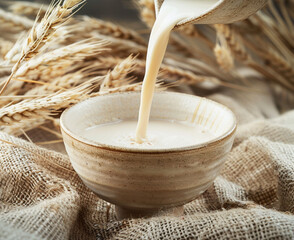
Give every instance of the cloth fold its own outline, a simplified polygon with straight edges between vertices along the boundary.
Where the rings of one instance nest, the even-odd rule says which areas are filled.
[[[147,239],[294,239],[294,110],[285,113],[280,116],[270,92],[263,97],[258,93],[242,93],[231,90],[209,96],[214,100],[229,106],[237,115],[239,122],[236,139],[232,150],[228,157],[220,176],[215,180],[213,185],[197,199],[185,205],[185,211],[183,216],[175,217],[161,215],[143,219],[133,219],[120,221],[116,219],[113,206],[100,199],[96,195],[86,188],[73,169],[66,155],[45,149],[18,138],[13,137],[4,133],[0,133],[0,239]]]

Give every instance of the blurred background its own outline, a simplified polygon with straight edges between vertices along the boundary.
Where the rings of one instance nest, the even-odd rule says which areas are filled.
[[[118,23],[122,21],[124,23],[128,23],[136,25],[140,22],[137,11],[135,5],[136,0],[87,0],[85,5],[79,12],[79,14],[82,14],[95,17],[100,18],[107,20],[111,20]],[[33,2],[48,4],[52,1],[48,0],[35,0],[37,1],[30,1]]]

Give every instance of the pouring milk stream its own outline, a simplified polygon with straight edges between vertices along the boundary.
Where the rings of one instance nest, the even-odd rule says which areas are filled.
[[[138,122],[136,132],[136,143],[142,143],[146,139],[146,135],[152,101],[155,85],[157,75],[166,50],[171,30],[179,23],[199,22],[204,23],[220,23],[224,22],[228,23],[245,18],[259,9],[266,3],[266,0],[237,0],[233,1],[225,0],[166,0],[162,2],[158,0],[156,4],[157,11],[160,4],[162,4],[151,32],[147,53],[145,77],[144,76],[143,84]]]
[[[159,69],[163,59],[167,46],[171,30],[181,21],[191,18],[195,16],[200,16],[214,6],[219,0],[165,0],[162,5],[151,32],[148,47],[146,63],[146,69],[143,84],[138,122],[136,132],[136,143],[142,143],[146,138],[147,128],[149,120],[151,105],[154,92],[155,84]]]
[[[201,126],[193,126],[186,123],[177,122],[159,121],[153,120],[149,123],[150,112],[157,75],[166,50],[171,30],[176,26],[192,22],[199,23],[230,23],[247,17],[255,12],[265,4],[268,0],[169,0],[155,0],[157,15],[156,20],[151,32],[147,53],[146,68],[141,95],[140,109],[139,114],[138,123],[133,120],[116,121],[112,123],[95,126],[90,128],[85,131],[85,136],[105,144],[139,148],[167,148],[185,146],[203,142],[208,140],[214,136],[208,129],[201,129]],[[147,127],[149,124],[148,135],[147,134]],[[133,134],[136,127],[136,135]]]

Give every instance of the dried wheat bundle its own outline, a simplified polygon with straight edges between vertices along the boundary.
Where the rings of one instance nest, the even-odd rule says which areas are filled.
[[[20,16],[0,9],[0,29],[3,33],[6,31],[18,32],[23,30],[27,30],[31,29],[34,23],[35,22],[25,17]]]
[[[267,7],[249,19],[244,21],[229,25],[220,24],[213,26],[201,26],[201,30],[197,27],[186,29],[180,32],[180,36],[172,36],[173,43],[178,51],[189,58],[198,59],[210,65],[210,67],[216,71],[223,70],[231,81],[240,82],[242,76],[238,75],[238,70],[234,65],[234,61],[256,71],[263,76],[263,79],[271,80],[293,90],[292,78],[293,68],[293,36],[294,32],[293,17],[293,5],[287,1],[283,0],[279,1],[274,1],[270,0]],[[141,0],[138,4],[141,10],[141,18],[148,26],[152,26],[155,19],[154,5],[152,0]],[[203,47],[203,43],[207,47],[204,55],[200,51]],[[187,53],[187,48],[192,49],[193,55]],[[190,59],[185,63],[191,63]],[[215,76],[223,80],[220,76]],[[215,42],[216,35],[218,40]],[[217,63],[219,67],[214,64]]]
[[[89,57],[89,56],[98,55],[102,51],[106,50],[105,46],[107,45],[107,41],[90,42],[92,41],[82,41],[63,47],[59,48],[36,57],[26,62],[15,72],[14,76],[16,77],[23,76],[29,71],[37,68],[41,65],[48,65],[51,63],[56,64],[57,61],[71,61],[75,61],[76,58],[80,60],[84,58],[84,56]]]
[[[83,16],[82,18],[81,16],[81,21],[74,26],[75,29],[81,28],[85,32],[92,33],[96,32],[103,35],[112,36],[112,37],[120,39],[124,39],[132,41],[141,45],[146,45],[146,42],[142,36],[135,31],[118,25],[111,22],[106,21],[99,19],[91,18],[87,16]]]
[[[10,105],[5,107],[2,107],[0,117],[0,122],[2,127],[6,128],[15,124],[19,125],[23,121],[27,125],[31,122],[33,122],[37,119],[41,118],[46,119],[44,116],[48,116],[53,113],[60,109],[65,108],[81,100],[88,98],[95,87],[100,83],[101,79],[99,78],[94,78],[76,87],[63,91],[59,91],[44,97],[37,97],[33,99],[24,100],[15,104]]]
[[[0,92],[0,96],[1,95],[13,76],[22,61],[29,59],[36,55],[40,50],[46,43],[54,33],[56,30],[56,28],[67,21],[78,7],[85,1],[81,0],[66,0],[62,2],[58,1],[56,5],[49,8],[39,24],[35,23],[22,47],[21,53],[16,63],[12,69],[12,73],[4,85]]]
[[[84,99],[114,92],[139,91],[145,70],[147,47],[144,37],[138,32],[111,22],[85,16],[71,17],[83,5],[83,0],[59,0],[53,4],[46,6],[28,2],[9,2],[8,7],[12,12],[1,10],[0,15],[0,28],[0,81],[4,95],[0,96],[0,129],[18,136],[30,130],[35,129],[49,122],[57,128],[53,131],[59,140],[59,114],[65,108]],[[194,85],[200,89],[206,88],[205,82],[217,88],[224,86],[244,91],[254,88],[254,84],[250,85],[240,69],[254,71],[258,74],[254,81],[267,81],[278,99],[285,104],[278,104],[281,109],[293,107],[294,76],[293,53],[294,46],[293,3],[287,0],[271,1],[263,10],[246,20],[228,25],[221,24],[198,26],[190,25],[177,29],[171,35],[171,43],[161,68],[157,88],[160,90],[182,84]],[[141,17],[148,27],[152,26],[155,20],[154,0],[140,0],[135,2]],[[11,27],[11,32],[3,31],[4,27]],[[36,18],[34,22],[29,18]],[[22,34],[30,29],[29,33]]]

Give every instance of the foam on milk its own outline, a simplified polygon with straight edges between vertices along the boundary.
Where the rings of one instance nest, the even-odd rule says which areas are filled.
[[[87,128],[83,133],[83,137],[87,138],[99,143],[119,147],[145,149],[168,149],[192,146],[192,145],[204,143],[213,138],[213,134],[208,130],[198,125],[171,121],[155,120],[151,120],[148,126],[148,131],[147,138],[140,144],[135,141],[135,130],[137,121],[133,120],[120,120],[110,123],[97,125]]]
[[[173,28],[180,22],[194,17],[200,16],[209,11],[219,0],[165,0],[162,5],[153,27],[151,33],[149,41],[146,63],[146,69],[141,96],[140,110],[136,132],[136,142],[142,143],[146,137],[147,129],[152,101],[157,75],[166,50],[170,33]]]

